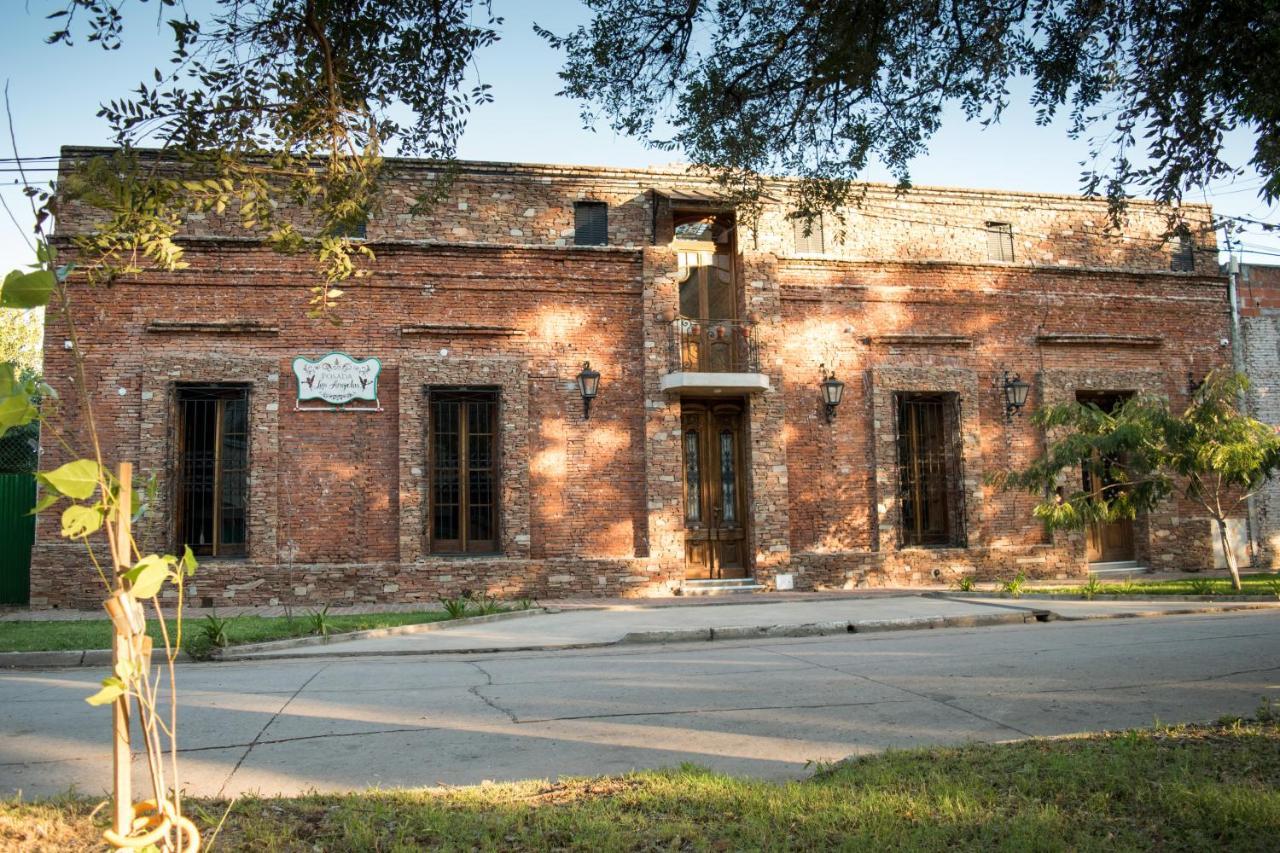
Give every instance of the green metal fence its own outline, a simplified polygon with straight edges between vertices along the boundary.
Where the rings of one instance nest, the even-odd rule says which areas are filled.
[[[29,514],[35,503],[36,488],[34,475],[27,473],[0,473],[0,604],[26,605],[29,601],[31,548],[34,540],[35,517]]]
[[[34,424],[12,429],[0,437],[0,605],[26,605],[29,601],[30,556],[34,538],[35,518],[29,514],[35,503],[36,489],[34,474],[38,461],[38,427]]]

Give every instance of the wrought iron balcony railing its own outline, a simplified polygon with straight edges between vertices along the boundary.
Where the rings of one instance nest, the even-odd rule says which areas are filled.
[[[736,320],[714,319],[699,319],[680,317],[671,323],[670,360],[673,371],[718,373],[760,373],[759,347],[751,324]]]

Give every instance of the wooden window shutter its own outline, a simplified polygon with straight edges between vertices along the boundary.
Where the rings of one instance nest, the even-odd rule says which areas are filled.
[[[987,253],[989,261],[1013,262],[1014,258],[1012,224],[1003,222],[986,222]]]
[[[1194,272],[1194,242],[1190,233],[1184,230],[1177,234],[1177,242],[1171,258],[1171,271],[1180,272]]]
[[[802,218],[793,219],[795,250],[797,254],[819,254],[824,252],[823,219],[819,216],[809,220]],[[806,226],[809,230],[809,234],[805,234]]]
[[[608,205],[603,202],[576,202],[574,207],[575,219],[575,246],[601,246],[608,245]]]

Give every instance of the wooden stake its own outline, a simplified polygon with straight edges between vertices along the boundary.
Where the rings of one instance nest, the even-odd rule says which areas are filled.
[[[128,836],[132,830],[132,818],[130,706],[127,693],[116,700],[113,707],[113,750],[114,796],[113,830],[122,837]],[[126,588],[123,573],[130,568],[131,486],[132,464],[125,461],[119,465],[119,490],[116,515],[117,529],[113,560],[117,590]],[[130,660],[133,652],[130,637],[123,634],[117,629],[114,633],[112,649],[113,670],[120,661]]]

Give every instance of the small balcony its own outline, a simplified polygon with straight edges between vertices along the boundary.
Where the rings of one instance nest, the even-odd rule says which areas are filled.
[[[669,372],[660,379],[661,390],[689,394],[752,393],[769,390],[769,377],[761,372],[759,345],[751,324],[736,320],[678,317],[669,326]]]

